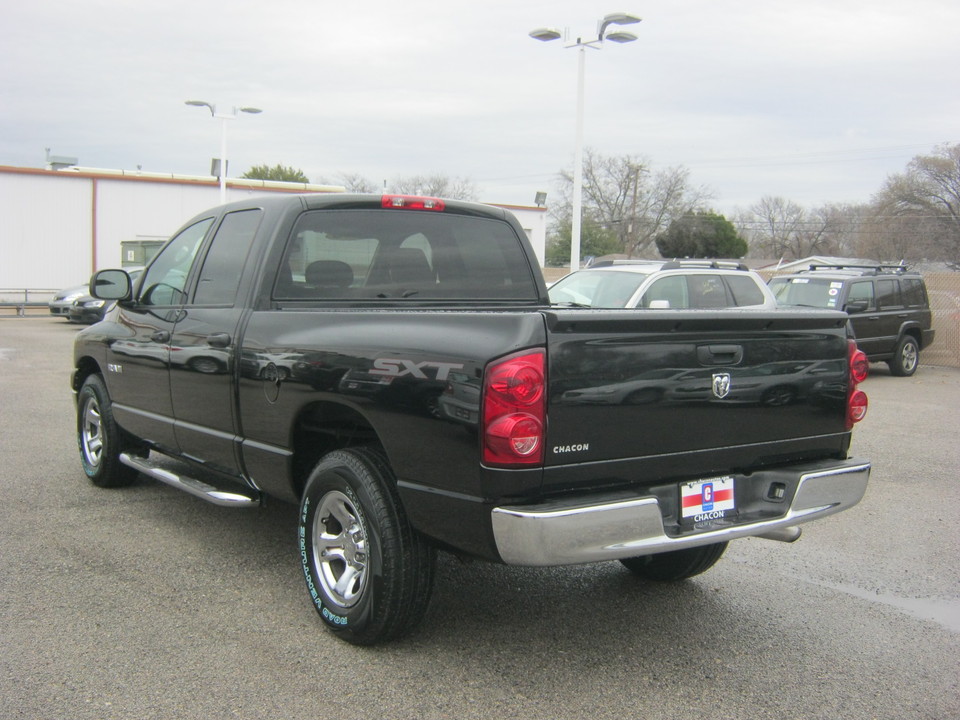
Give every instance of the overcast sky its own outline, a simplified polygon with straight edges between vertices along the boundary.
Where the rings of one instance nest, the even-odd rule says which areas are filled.
[[[227,122],[231,175],[240,175],[255,164],[283,164],[303,170],[312,182],[335,181],[339,173],[356,173],[378,183],[400,177],[437,173],[472,180],[482,201],[531,205],[539,189],[556,198],[557,174],[573,164],[578,50],[529,38],[529,30],[548,25],[584,37],[595,35],[597,20],[609,12],[626,11],[644,19],[629,28],[640,40],[586,51],[585,145],[604,155],[636,155],[658,168],[685,166],[694,185],[710,187],[720,212],[748,207],[766,195],[782,196],[810,208],[827,202],[867,202],[888,177],[941,142],[960,143],[960,4],[954,0],[751,0],[369,0],[361,1],[222,0],[4,0],[0,37],[0,165],[44,168],[45,151],[78,158],[81,166],[204,175],[219,152],[220,121],[183,101],[199,98],[228,111],[236,106],[256,106],[264,111]]]

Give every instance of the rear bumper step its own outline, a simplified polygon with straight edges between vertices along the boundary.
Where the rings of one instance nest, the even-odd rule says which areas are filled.
[[[799,483],[791,504],[780,518],[733,525],[723,528],[677,537],[668,536],[664,528],[663,515],[657,498],[648,496],[586,504],[497,507],[492,510],[492,526],[499,553],[506,564],[517,565],[548,566],[613,560],[666,552],[753,536],[790,542],[799,538],[800,530],[797,525],[840,512],[857,504],[864,495],[871,467],[867,461],[849,460],[838,462],[824,462],[794,467]]]
[[[253,496],[231,491],[225,491],[191,477],[175,473],[167,469],[159,467],[151,463],[146,459],[131,455],[127,453],[123,453],[118,457],[122,463],[133,468],[146,475],[211,503],[222,506],[238,508],[243,507],[255,507],[260,505],[260,496]]]

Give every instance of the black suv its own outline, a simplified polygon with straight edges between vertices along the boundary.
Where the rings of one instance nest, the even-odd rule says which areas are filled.
[[[867,355],[870,361],[886,361],[895,376],[911,376],[919,365],[919,352],[933,341],[934,333],[926,288],[921,276],[902,265],[846,265],[810,265],[809,270],[772,278],[769,284],[779,304],[787,306],[802,306],[845,310],[849,314],[858,345]]]

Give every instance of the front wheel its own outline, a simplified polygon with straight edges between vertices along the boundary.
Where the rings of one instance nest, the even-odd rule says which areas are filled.
[[[321,460],[308,479],[301,503],[299,522],[299,543],[302,566],[308,590],[316,610],[330,631],[342,639],[357,645],[370,645],[399,637],[411,631],[423,618],[431,596],[436,558],[436,550],[408,524],[396,487],[396,479],[384,456],[378,451],[367,447],[332,452]]]
[[[131,484],[137,477],[138,471],[121,463],[119,457],[124,448],[124,436],[113,418],[110,398],[105,384],[99,375],[91,375],[84,382],[77,397],[77,437],[83,469],[93,483],[101,487],[121,487]]]
[[[916,340],[910,336],[904,336],[901,340],[897,347],[894,357],[889,360],[888,364],[893,375],[902,377],[909,376],[914,374],[919,364],[919,348]]]
[[[703,546],[631,558],[621,559],[621,563],[633,573],[645,579],[660,581],[679,581],[701,574],[712,567],[721,557],[727,546],[727,541]]]

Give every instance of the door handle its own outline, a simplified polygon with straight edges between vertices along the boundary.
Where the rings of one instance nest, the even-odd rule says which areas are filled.
[[[163,330],[159,330],[152,333],[150,337],[152,341],[159,343],[167,343],[170,339],[170,332]]]
[[[697,352],[698,360],[701,364],[706,366],[713,365],[737,365],[743,360],[743,347],[739,345],[721,345],[705,345],[697,347]]]
[[[220,348],[225,348],[229,346],[231,341],[231,336],[227,333],[215,333],[207,336],[207,341],[210,346]]]

